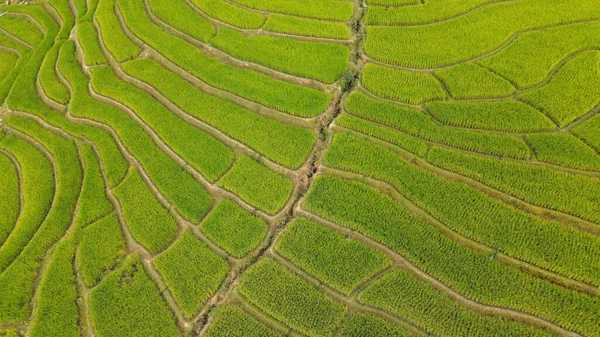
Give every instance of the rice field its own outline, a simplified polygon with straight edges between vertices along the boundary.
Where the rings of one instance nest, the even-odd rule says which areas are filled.
[[[13,337],[410,337],[472,337],[522,336],[600,337],[600,6],[591,0],[0,0],[0,336]]]

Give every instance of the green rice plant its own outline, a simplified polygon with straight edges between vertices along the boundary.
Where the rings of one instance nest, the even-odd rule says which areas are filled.
[[[0,79],[0,103],[4,103],[6,98],[10,91],[15,80],[22,69],[29,59],[31,52],[28,51],[24,54],[18,58],[14,66],[6,73]],[[11,61],[9,60],[1,67],[9,67]],[[12,56],[7,56],[8,59],[12,58]],[[0,33],[0,41],[2,36]]]
[[[34,19],[45,29],[45,34],[43,39],[32,51],[27,62],[23,64],[21,69],[16,77],[7,97],[6,103],[8,107],[14,110],[30,112],[35,112],[48,111],[49,109],[37,95],[36,87],[37,76],[46,54],[50,49],[54,43],[56,34],[58,33],[58,26],[51,15],[42,7],[38,5],[32,6],[18,6],[8,7],[9,12],[18,13],[31,16]]]
[[[28,335],[33,337],[46,336],[80,336],[80,330],[79,323],[81,320],[78,305],[78,291],[75,277],[76,273],[73,262],[75,254],[75,241],[74,236],[70,235],[59,243],[52,254],[45,272],[42,276],[41,280],[37,293],[36,309],[33,314],[32,325]]]
[[[464,296],[485,304],[515,309],[537,315],[585,335],[596,335],[600,332],[597,323],[597,318],[600,313],[600,298],[577,292],[536,277],[506,265],[488,255],[474,251],[452,240],[386,195],[371,187],[360,182],[329,176],[319,176],[302,205],[308,209],[330,220],[351,228],[389,247],[405,257],[418,267]]]
[[[418,5],[422,5],[422,4],[421,0],[367,0],[368,5],[373,7],[377,6],[388,7],[396,7],[405,6]]]
[[[564,65],[556,74],[549,83],[543,86],[521,94],[519,98],[539,108],[556,121],[559,126],[565,126],[588,112],[600,102],[600,51],[588,51],[577,56]]]
[[[208,337],[284,337],[284,334],[276,331],[268,327],[242,310],[241,308],[231,304],[226,304],[219,307],[205,335]]]
[[[286,177],[278,173],[271,170],[266,166],[257,162],[249,157],[243,156],[238,158],[231,170],[227,172],[219,182],[220,186],[240,196],[243,200],[256,207],[270,214],[276,214],[285,204],[290,197],[293,190],[293,183]]]
[[[204,42],[208,42],[213,37],[216,32],[215,27],[209,22],[196,12],[182,0],[177,0],[173,1],[169,0],[150,0],[148,3],[153,14],[157,16],[161,20],[180,31],[186,33],[192,37]]]
[[[0,185],[2,188],[0,191],[0,214],[3,214],[0,218],[0,247],[1,247],[14,228],[19,217],[21,205],[20,198],[20,182],[17,167],[12,163],[10,159],[0,152]],[[0,147],[3,147],[3,140],[0,140]]]
[[[99,0],[76,0],[76,1],[81,4],[77,7],[83,9],[84,7],[84,2],[86,11],[84,14],[82,10],[81,13],[78,9],[78,22],[81,22],[92,21],[97,8],[99,3]]]
[[[186,230],[172,247],[154,259],[155,266],[165,280],[165,282],[185,316],[190,319],[196,315],[208,300],[217,290],[223,282],[229,270],[229,265],[225,259],[212,251],[207,244],[195,237],[190,231]]]
[[[184,79],[160,66],[155,62],[148,59],[142,59],[125,63],[123,68],[128,74],[148,83],[153,86],[184,111],[222,131],[229,136],[243,143],[272,160],[289,168],[297,168],[302,165],[309,155],[316,137],[311,131],[271,119],[265,118],[240,107],[231,102],[204,93],[191,85]]]
[[[552,69],[556,67],[561,61],[578,51],[590,49],[600,49],[600,36],[598,32],[600,28],[600,22],[584,22],[582,23],[547,28],[537,31],[527,32],[519,36],[502,50],[478,62],[513,82],[520,88],[530,87],[544,80]]]
[[[115,214],[111,214],[83,229],[78,254],[82,277],[85,284],[89,287],[93,287],[100,282],[104,274],[114,269],[120,261],[124,259],[125,255],[125,242],[122,235],[119,220]]]
[[[85,22],[85,21],[81,19],[86,15],[87,11],[87,0],[74,0],[73,2],[74,8],[75,6],[76,18],[78,23]],[[90,21],[92,20],[87,20]]]
[[[56,41],[68,39],[71,32],[75,24],[75,19],[72,12],[68,2],[61,0],[48,0],[47,2],[57,11],[62,20],[62,25],[61,23],[60,29],[56,36]],[[48,34],[48,31],[45,33]]]
[[[243,257],[258,246],[262,241],[267,233],[267,224],[260,218],[249,213],[234,202],[228,199],[223,199],[217,204],[202,223],[200,228],[205,235],[232,256],[239,258]]]
[[[263,14],[245,9],[223,0],[191,0],[192,3],[200,10],[212,18],[227,24],[246,29],[258,29],[264,24],[265,18]]]
[[[13,328],[0,328],[0,336],[5,337],[21,337],[17,329]],[[2,3],[6,1],[7,0],[0,0],[0,3]]]
[[[430,150],[428,159],[434,164],[471,177],[495,188],[503,191],[539,206],[558,210],[584,218],[594,222],[600,221],[600,181],[595,178],[558,171],[550,168],[530,165],[526,163],[501,160],[485,156],[474,155],[452,150],[434,147]]]
[[[285,15],[277,14],[270,14],[267,18],[266,22],[262,28],[262,30],[291,35],[296,35],[312,37],[327,38],[343,40],[349,40],[351,35],[349,27],[342,23],[331,22],[325,21],[308,19]]]
[[[505,2],[479,9],[462,16],[435,24],[409,27],[399,27],[371,26],[366,29],[365,51],[369,56],[382,62],[416,68],[430,68],[456,64],[487,53],[500,46],[518,32],[595,19],[600,15],[600,8],[590,8],[589,3],[576,0],[533,0],[524,2]]]
[[[277,252],[328,285],[346,294],[350,293],[362,283],[384,268],[390,265],[390,261],[383,253],[375,251],[367,246],[357,241],[351,240],[337,233],[330,229],[308,220],[302,218],[298,218],[288,226],[285,232],[277,242],[276,247]]]
[[[597,131],[600,130],[600,115],[596,115],[589,120],[573,129],[573,133],[584,141],[592,146],[596,151],[596,152],[600,151],[600,133]]]
[[[567,167],[591,170],[600,170],[600,156],[592,149],[579,139],[570,134],[548,133],[535,134],[527,135],[527,141],[531,144],[532,149],[535,153],[538,160],[544,162]]]
[[[166,33],[159,27],[153,24],[145,14],[142,0],[125,1],[119,0],[119,7],[129,28],[139,37],[170,60],[210,85],[236,94],[250,100],[281,111],[304,117],[314,116],[326,110],[332,97],[331,95],[320,91],[276,79],[258,72],[225,64],[206,54],[196,47],[177,37]]]
[[[66,41],[59,56],[59,67],[73,89],[73,99],[70,105],[70,111],[74,116],[93,120],[104,124],[113,129],[119,139],[127,149],[142,165],[152,181],[166,198],[171,201],[180,213],[192,221],[200,221],[212,205],[212,199],[202,185],[163,152],[157,146],[143,128],[125,113],[111,105],[93,99],[88,92],[89,79],[85,76],[72,52],[75,47],[72,42]],[[102,156],[102,162],[108,166],[108,157]],[[127,165],[120,167],[127,169]]]
[[[116,0],[99,0],[97,9],[95,14],[102,38],[102,41],[108,50],[118,62],[123,62],[137,57],[142,50],[128,38],[123,31],[115,12]]]
[[[0,45],[9,48],[13,49],[17,51],[22,55],[27,53],[31,50],[30,49],[29,47],[17,41],[11,37],[10,37],[3,32],[0,32]]]
[[[106,193],[106,188],[100,165],[99,160],[92,146],[84,143],[79,143],[80,149],[85,165],[81,194],[78,207],[78,212],[76,216],[76,224],[84,227],[92,223],[105,216],[113,211],[113,205],[109,200]]]
[[[157,285],[151,280],[142,263],[137,256],[130,258],[118,269],[107,276],[90,294],[90,305],[91,319],[96,336],[103,337],[121,336],[126,337],[137,337],[141,336],[154,337],[171,337],[180,336],[174,316],[165,302]]]
[[[0,28],[28,44],[35,47],[39,42],[43,39],[44,35],[35,25],[25,18],[23,17],[11,15],[3,15],[0,19]]]
[[[74,143],[48,131],[32,120],[23,118],[11,117],[5,122],[11,127],[25,133],[47,148],[52,155],[55,162],[56,172],[56,187],[55,198],[42,223],[26,245],[10,265],[3,272],[0,276],[0,323],[17,323],[25,321],[29,317],[32,306],[31,302],[36,284],[36,278],[47,252],[65,233],[70,226],[81,188],[82,172],[78,158],[78,152]]]
[[[512,100],[479,101],[478,102],[466,101],[434,102],[426,104],[426,108],[433,116],[444,124],[454,126],[508,132],[533,132],[538,131],[551,130],[556,127],[552,121],[539,111],[524,103]]]
[[[187,162],[211,182],[216,181],[231,165],[233,161],[233,154],[231,149],[212,136],[186,122],[174,114],[148,93],[133,85],[120,80],[109,67],[93,69],[92,87],[100,94],[111,98],[126,105],[152,129],[156,132],[161,139]]]
[[[88,21],[89,22],[83,22],[78,24],[77,29],[77,34],[78,40],[83,50],[85,63],[86,65],[90,66],[102,64],[106,64],[108,62],[101,49],[97,34],[96,29],[93,23]]]
[[[440,82],[434,76],[424,73],[416,73],[405,70],[386,67],[368,63],[365,67],[362,75],[361,82],[364,88],[376,95],[385,98],[405,102],[411,104],[420,104],[428,101],[444,99],[446,94]]]
[[[349,114],[343,114],[335,119],[335,125],[339,126],[368,135],[375,138],[391,143],[419,156],[424,157],[426,154],[428,147],[426,143],[418,138],[409,135],[384,125],[377,124]]]
[[[351,2],[336,0],[307,0],[299,2],[291,2],[283,0],[234,0],[234,2],[244,6],[259,10],[279,13],[318,19],[323,19],[331,21],[348,21],[351,17],[353,13],[353,5]]]
[[[437,336],[556,336],[553,333],[517,322],[507,320],[500,317],[490,317],[465,308],[452,299],[418,279],[405,270],[396,270],[371,283],[368,288],[361,292],[358,298],[360,302],[386,309],[423,328],[428,332]]]
[[[426,113],[373,99],[362,93],[358,92],[353,94],[345,101],[345,110],[352,115],[394,128],[425,140],[480,153],[485,153],[498,156],[525,159],[530,158],[530,149],[523,140],[511,135],[494,134],[471,130],[447,128],[437,123]]]
[[[553,271],[593,284],[600,284],[600,261],[594,258],[596,250],[600,255],[600,239],[590,234],[556,222],[544,220],[515,208],[484,194],[475,187],[439,176],[429,171],[412,164],[398,156],[394,150],[382,147],[350,135],[338,135],[326,154],[325,163],[336,168],[354,171],[388,182],[410,200],[449,227],[468,237],[484,243],[504,253]],[[592,178],[575,176],[531,166],[434,147],[429,150],[428,161],[449,170],[456,171],[529,201],[542,204],[590,207],[579,212],[595,215],[597,210],[600,182],[594,182]],[[569,186],[563,190],[556,191],[556,186]],[[546,244],[538,245],[542,237]],[[548,191],[553,191],[550,198]]]
[[[211,40],[212,45],[236,58],[260,64],[289,74],[312,79],[327,83],[333,83],[341,77],[347,66],[350,54],[349,48],[343,45],[318,42],[311,42],[282,37],[262,36],[248,37],[243,33],[227,27],[221,27],[218,31],[216,37]]]
[[[70,100],[70,96],[69,92],[63,83],[58,78],[56,71],[56,65],[60,49],[64,41],[60,41],[55,44],[52,47],[46,55],[39,71],[39,80],[45,94],[51,99],[61,104],[65,104]]]
[[[46,157],[41,152],[28,142],[18,137],[10,135],[0,140],[0,146],[16,158],[21,168],[21,196],[23,200],[18,220],[14,225],[14,229],[6,227],[0,249],[0,273],[6,269],[19,254],[31,239],[42,223],[51,206],[54,195],[55,179],[52,165]]]
[[[351,317],[343,326],[339,335],[341,337],[379,337],[383,336],[392,337],[401,337],[410,336],[410,334],[395,326],[389,323],[385,320],[372,314],[366,313],[358,313],[351,316]]]
[[[423,2],[413,6],[401,6],[389,8],[390,6],[383,7],[375,6],[370,6],[365,18],[367,25],[387,25],[391,26],[398,25],[416,25],[432,23],[453,18],[478,8],[479,7],[497,2],[501,2],[501,0],[459,0],[435,1]],[[387,2],[391,0],[383,0]],[[370,5],[373,2],[369,1]]]
[[[515,92],[515,88],[512,83],[485,68],[473,63],[465,63],[437,71],[435,74],[444,84],[453,98],[458,99],[487,98],[491,98],[506,97]]]
[[[336,327],[341,321],[346,311],[343,305],[334,301],[315,287],[309,284],[298,276],[273,260],[266,258],[251,266],[242,276],[238,290],[253,304],[257,306],[272,316],[298,331],[308,335],[317,337],[332,336]]]
[[[177,224],[173,216],[160,203],[152,193],[139,174],[136,169],[131,169],[128,175],[118,187],[114,189],[114,194],[118,198],[121,205],[122,214],[127,225],[135,239],[145,246],[148,250],[154,254],[161,252],[171,244],[177,235]]]

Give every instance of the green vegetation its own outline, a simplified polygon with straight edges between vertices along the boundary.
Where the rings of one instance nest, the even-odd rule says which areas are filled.
[[[297,330],[311,336],[332,336],[336,327],[341,321],[346,310],[344,306],[335,302],[317,289],[307,283],[299,277],[271,259],[264,259],[255,264],[244,273],[239,288],[240,292],[251,302],[271,315]]]
[[[318,20],[314,20],[279,14],[270,14],[262,29],[273,32],[285,34],[335,39],[346,40],[351,37],[349,27],[341,23],[330,22]]]
[[[385,67],[369,63],[364,69],[361,83],[367,90],[378,96],[389,99],[396,100],[411,104],[420,104],[424,102],[446,98],[446,94],[440,82],[434,76],[424,73],[417,73],[404,70]]]
[[[43,33],[32,23],[24,17],[9,15],[5,15],[0,18],[0,28],[24,42],[32,46],[36,46],[43,38]]]
[[[233,257],[240,258],[244,256],[257,247],[264,238],[267,232],[267,226],[263,220],[249,213],[234,202],[228,199],[223,199],[217,204],[202,223],[200,228],[206,236]]]
[[[519,36],[507,46],[498,52],[479,62],[502,76],[509,79],[520,88],[530,87],[544,80],[550,71],[556,67],[561,61],[579,51],[591,49],[600,47],[600,36],[596,33],[600,27],[600,22],[585,22],[581,23],[559,26],[536,31],[527,32]]]
[[[554,335],[532,327],[528,327],[519,323],[508,321],[501,318],[482,315],[462,307],[452,299],[433,289],[428,285],[417,279],[407,271],[398,270],[387,274],[373,283],[359,295],[359,301],[384,308],[422,327],[431,333],[440,336],[465,336],[469,335],[480,336],[552,336]]]
[[[134,256],[128,259],[123,266],[110,274],[91,292],[90,301],[91,316],[96,335],[100,337],[120,336],[127,337],[137,337],[141,336],[158,337],[180,336],[174,317],[162,297],[158,287],[149,277],[138,257]]]
[[[0,0],[0,336],[149,336],[271,337],[540,336],[569,335],[600,337],[600,259],[600,179],[600,8],[591,0],[73,0]]]
[[[426,210],[433,216],[457,231],[508,254],[569,276],[600,285],[598,274],[600,263],[594,260],[592,251],[600,251],[600,241],[594,236],[551,221],[544,221],[507,205],[484,194],[477,189],[455,181],[443,178],[410,163],[395,154],[393,150],[384,148],[352,136],[338,135],[324,158],[327,165],[368,175],[390,183],[408,198]],[[568,207],[593,217],[596,213],[600,192],[593,192],[600,187],[600,183],[590,178],[570,175],[540,168],[434,147],[429,151],[428,160],[434,164],[466,175],[485,182],[492,186],[545,205]],[[570,188],[555,192],[554,203],[545,192],[558,185]],[[590,191],[583,196],[579,196],[580,191]],[[542,237],[546,244],[538,245]]]
[[[124,146],[142,165],[152,181],[168,200],[172,202],[180,213],[192,221],[198,221],[205,215],[212,204],[212,200],[202,185],[157,147],[152,139],[139,124],[134,121],[124,112],[111,105],[93,99],[88,92],[89,80],[83,73],[73,54],[74,44],[66,41],[59,56],[59,66],[73,89],[73,99],[70,105],[71,113],[78,117],[89,119],[109,126],[115,133],[119,140]],[[102,161],[104,165],[118,165],[114,169],[120,173],[120,178],[112,180],[118,182],[124,176],[128,166],[118,151],[103,156]],[[113,171],[106,168],[107,173]]]
[[[377,26],[367,27],[367,37],[365,45],[366,54],[382,62],[417,68],[428,68],[449,65],[465,61],[484,54],[500,46],[516,33],[544,27],[596,19],[600,14],[600,9],[590,7],[586,1],[570,0],[532,0],[525,2],[505,2],[485,7],[462,16],[435,24],[410,27],[396,26]]]
[[[455,126],[511,132],[530,132],[548,130],[556,128],[552,121],[539,111],[524,103],[518,101],[506,100],[507,101],[455,102],[434,102],[426,104],[427,110],[443,123],[448,125]]]
[[[120,222],[115,214],[111,214],[99,220],[83,230],[79,250],[79,259],[83,281],[88,287],[92,287],[98,284],[101,280],[104,274],[114,269],[117,265],[125,256],[125,243],[121,233]]]
[[[125,179],[114,191],[115,196],[118,198],[121,205],[123,216],[126,223],[135,239],[141,243],[154,254],[159,253],[168,247],[175,238],[177,231],[177,225],[175,220],[168,210],[163,207],[143,180],[137,170],[131,169],[128,175]]]
[[[491,134],[469,130],[454,129],[441,126],[430,117],[426,113],[373,99],[362,93],[358,92],[353,94],[346,100],[345,109],[350,114],[381,124],[391,127],[426,140],[467,150],[499,156],[523,159],[530,158],[530,149],[524,141],[511,135]]]
[[[281,238],[277,242],[276,250],[295,264],[314,275],[327,284],[347,294],[353,290],[370,277],[391,263],[382,253],[374,251],[360,242],[351,240],[327,228],[313,222],[300,218],[289,225]]]
[[[426,154],[428,147],[425,142],[417,138],[396,130],[387,126],[375,123],[347,114],[343,114],[335,120],[336,125],[368,135],[374,138],[380,139],[396,145],[422,157]]]
[[[297,3],[290,2],[285,0],[234,0],[234,2],[255,9],[299,16],[304,17],[322,19],[333,21],[349,21],[353,11],[353,6],[351,2],[336,0],[307,0]]]
[[[435,74],[445,85],[452,97],[456,99],[489,98],[505,97],[510,95],[515,91],[515,87],[508,81],[485,68],[472,63],[464,63],[445,69],[436,72]]]
[[[50,132],[32,120],[23,118],[12,117],[7,120],[7,124],[32,138],[46,148],[51,154],[55,162],[56,174],[56,189],[52,207],[46,213],[42,223],[25,247],[20,246],[17,251],[18,255],[8,267],[4,267],[3,272],[0,276],[0,323],[16,323],[23,322],[29,315],[31,311],[31,301],[36,285],[36,279],[43,259],[50,248],[64,236],[72,221],[73,214],[81,188],[82,172],[75,143]]]
[[[232,103],[204,93],[196,88],[180,77],[148,59],[143,59],[130,62],[124,65],[124,69],[131,75],[152,85],[184,111],[222,131],[229,136],[242,142],[270,159],[287,167],[294,168],[301,166],[310,153],[315,136],[311,131],[296,127],[276,120],[268,119],[244,109]]]
[[[216,32],[215,27],[196,12],[182,0],[149,0],[149,4],[153,14],[166,23],[184,33],[194,38],[204,42],[208,42],[213,37]]]
[[[185,316],[191,319],[195,316],[205,303],[216,291],[224,280],[229,270],[229,266],[225,259],[219,256],[210,249],[207,244],[195,237],[190,231],[186,229],[175,244],[163,253],[154,259],[154,263]]]
[[[560,69],[547,85],[541,87],[521,94],[519,98],[539,108],[553,118],[561,127],[570,123],[588,112],[600,102],[600,52],[596,51],[589,51],[575,57]]]
[[[474,178],[494,187],[538,205],[559,210],[586,218],[596,222],[600,220],[600,206],[598,198],[600,197],[600,181],[594,178],[571,174],[553,170],[543,167],[526,165],[525,163],[506,161],[444,149],[435,147],[431,150],[428,158],[432,163]],[[555,190],[555,186],[560,186],[560,190]],[[547,192],[553,190],[552,196]]]
[[[242,33],[224,26],[211,41],[212,45],[237,58],[261,64],[279,71],[299,76],[318,80],[327,83],[332,83],[341,77],[347,65],[350,53],[348,47],[340,45],[318,42],[306,42],[288,38],[264,36],[248,37]]]
[[[76,219],[76,223],[85,226],[94,222],[113,211],[113,206],[106,194],[106,188],[99,162],[93,147],[84,143],[79,144],[85,165],[85,169],[81,195],[78,208],[79,207]]]
[[[192,3],[200,10],[207,15],[217,20],[241,28],[252,29],[256,29],[260,27],[264,24],[265,18],[262,14],[244,9],[229,2],[224,0],[191,0]]]
[[[109,67],[95,68],[93,74],[92,86],[99,94],[109,97],[127,106],[166,143],[169,147],[182,156],[182,158],[210,181],[214,182],[231,166],[233,159],[232,151],[219,141],[213,137],[196,128],[175,115],[146,92],[118,78]]]
[[[0,147],[13,155],[19,163],[21,168],[21,196],[23,200],[18,220],[13,228],[3,227],[9,229],[4,232],[8,237],[4,236],[3,243],[0,247],[0,271],[4,271],[17,256],[31,239],[43,221],[47,211],[51,206],[54,195],[55,181],[53,168],[48,158],[30,143],[16,136],[9,135],[0,141]]]
[[[59,52],[63,43],[62,41],[55,44],[46,55],[40,69],[39,76],[39,80],[43,89],[45,94],[51,99],[62,104],[66,104],[70,98],[70,94],[65,86],[58,78],[56,70],[56,65]]]
[[[20,192],[20,176],[14,163],[0,151],[0,185],[2,188],[0,191],[0,214],[3,214],[0,218],[0,247],[4,243],[11,232],[12,232],[20,213]]]
[[[220,180],[219,185],[232,192],[238,195],[244,200],[250,204],[270,214],[275,214],[283,207],[291,195],[293,188],[293,184],[288,178],[273,171],[264,165],[257,162],[251,158],[242,155],[236,162],[230,171]]]
[[[79,44],[80,42],[84,54],[85,64],[89,66],[102,64],[106,64],[107,60],[102,51],[100,47],[97,35],[96,29],[91,22],[83,22],[78,25],[77,33]]]
[[[123,62],[137,57],[142,50],[137,46],[126,36],[121,27],[115,12],[116,0],[99,0],[97,10],[95,16],[98,22],[103,43],[118,62]]]
[[[206,334],[209,337],[282,337],[285,335],[271,329],[252,317],[236,306],[228,304],[220,307],[220,308],[215,315],[211,324]]]
[[[326,176],[317,178],[312,189],[303,205],[312,211],[331,220],[356,230],[374,240],[382,243],[401,254],[430,275],[464,295],[481,303],[515,309],[535,314],[585,334],[593,335],[597,333],[597,316],[600,312],[600,300],[549,282],[522,272],[484,254],[471,250],[450,239],[392,199],[373,188],[359,182]],[[437,188],[434,192],[441,192],[442,188]]]
[[[468,12],[485,5],[497,2],[501,2],[501,0],[461,0],[433,1],[422,2],[407,0],[375,0],[375,3],[369,1],[370,4],[374,4],[386,6],[399,6],[390,8],[384,7],[374,7],[367,12],[366,20],[367,24],[378,25],[416,25],[436,22],[452,18]],[[404,6],[402,5],[410,5],[418,4],[418,6]]]
[[[36,309],[33,316],[33,322],[29,335],[37,337],[40,336],[80,336],[79,324],[80,318],[77,302],[78,295],[73,262],[75,251],[74,240],[72,236],[68,236],[65,240],[59,243],[51,257],[46,271],[44,274],[39,287]]]
[[[340,333],[340,337],[377,337],[381,336],[394,337],[400,337],[409,336],[408,333],[378,317],[371,314],[361,313],[357,313],[350,318],[350,320],[345,323]]]
[[[0,81],[4,80],[10,73],[11,71],[16,65],[19,58],[16,54],[9,52],[0,50]]]
[[[568,134],[550,133],[541,133],[539,134],[532,134],[527,136],[527,141],[531,144],[532,149],[535,153],[538,160],[557,165],[582,169],[593,170],[600,170],[600,157],[597,153],[578,138]]]
[[[175,36],[164,33],[161,28],[153,24],[145,14],[142,0],[126,1],[119,0],[119,4],[129,28],[138,36],[170,60],[212,86],[228,91],[269,107],[300,116],[313,116],[322,112],[328,107],[331,96],[317,90],[285,82],[251,70],[230,66],[210,57],[194,46]],[[228,17],[234,14],[227,12]]]

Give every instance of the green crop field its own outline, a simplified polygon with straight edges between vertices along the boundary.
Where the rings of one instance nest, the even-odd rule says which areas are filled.
[[[0,0],[0,337],[518,337],[523,336],[600,337],[600,0]]]

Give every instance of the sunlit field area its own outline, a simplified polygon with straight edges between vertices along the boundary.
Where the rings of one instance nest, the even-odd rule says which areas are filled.
[[[0,0],[0,337],[427,337],[600,337],[600,0]]]

